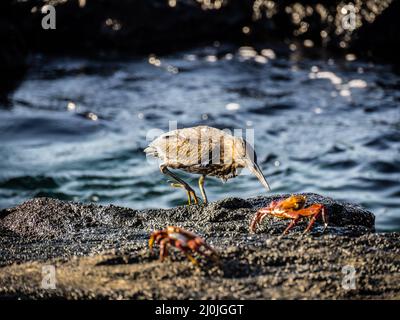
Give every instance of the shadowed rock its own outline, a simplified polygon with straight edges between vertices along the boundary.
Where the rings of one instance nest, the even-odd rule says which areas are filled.
[[[295,1],[289,0],[273,1],[267,6],[261,1],[234,0],[224,1],[222,5],[215,8],[205,8],[203,1],[187,0],[179,0],[172,8],[167,0],[115,0],[93,1],[54,0],[50,2],[55,7],[57,15],[56,29],[42,29],[42,20],[45,15],[42,13],[43,1],[37,0],[16,1],[6,0],[0,3],[0,26],[6,25],[7,31],[0,34],[0,40],[6,44],[0,47],[0,62],[10,62],[9,66],[14,68],[24,64],[25,49],[20,48],[20,41],[33,52],[68,53],[97,53],[104,50],[140,53],[167,52],[180,48],[217,40],[239,41],[246,40],[297,39],[301,42],[305,39],[310,39],[317,45],[327,46],[332,49],[341,49],[342,40],[348,41],[350,49],[361,55],[372,54],[388,58],[397,65],[398,52],[394,49],[399,41],[398,31],[399,23],[397,17],[399,5],[396,1],[362,1],[355,3],[357,18],[363,25],[353,33],[343,31],[341,25],[342,16],[339,9],[343,5],[343,1],[317,1],[311,0]],[[15,32],[14,40],[9,44],[9,32]],[[250,33],[244,34],[242,30],[244,26],[249,26]],[[299,34],[300,23],[308,26]],[[321,31],[327,33],[326,37],[321,37]],[[370,21],[372,16],[378,19]]]

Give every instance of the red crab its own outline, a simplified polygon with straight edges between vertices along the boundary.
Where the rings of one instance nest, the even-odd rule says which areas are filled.
[[[313,204],[309,207],[305,207],[306,197],[302,195],[291,195],[289,198],[276,201],[272,201],[268,206],[258,210],[250,225],[250,231],[254,232],[259,224],[261,224],[264,218],[269,215],[285,219],[292,219],[292,220],[284,231],[283,235],[287,233],[296,223],[300,219],[303,217],[311,217],[310,221],[304,233],[310,231],[314,223],[321,213],[324,223],[324,232],[327,226],[325,207],[323,204]]]
[[[193,264],[198,265],[198,261],[188,252],[198,253],[202,255],[207,258],[210,258],[216,261],[218,260],[218,256],[216,251],[210,246],[201,238],[197,235],[183,229],[179,227],[172,226],[168,226],[165,230],[157,230],[152,233],[150,237],[149,246],[151,251],[154,243],[154,242],[160,245],[160,259],[162,262],[168,254],[168,245],[172,245],[182,251],[186,256]]]

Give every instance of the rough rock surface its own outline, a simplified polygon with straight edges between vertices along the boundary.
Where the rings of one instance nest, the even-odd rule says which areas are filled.
[[[203,206],[185,206],[169,209],[135,210],[113,206],[85,205],[44,198],[30,200],[19,206],[0,211],[0,297],[7,298],[23,297],[28,298],[61,297],[73,299],[78,298],[233,298],[385,298],[400,299],[400,237],[399,233],[385,234],[374,234],[374,215],[356,205],[341,202],[315,194],[307,194],[309,203],[324,203],[328,211],[330,224],[325,233],[321,235],[322,225],[318,223],[310,235],[300,236],[307,222],[299,223],[287,237],[278,237],[288,222],[274,218],[266,219],[255,235],[248,232],[248,225],[256,210],[273,200],[288,195],[278,195],[248,199],[229,198]],[[221,260],[220,266],[203,260],[200,267],[192,266],[177,250],[171,250],[171,257],[164,263],[159,263],[156,253],[152,254],[147,249],[148,235],[152,230],[162,228],[168,225],[178,225],[186,229],[194,231],[203,237],[220,252]],[[53,290],[41,289],[42,265],[55,265],[57,272],[57,288]],[[343,276],[342,269],[346,265],[354,267],[356,272],[356,288],[348,291],[342,287]]]

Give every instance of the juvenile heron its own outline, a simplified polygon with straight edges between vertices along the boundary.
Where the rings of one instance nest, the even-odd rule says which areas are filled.
[[[270,189],[269,185],[257,163],[256,155],[253,149],[244,139],[237,137],[218,129],[206,126],[200,126],[196,127],[179,129],[168,132],[161,135],[148,145],[144,152],[148,155],[161,159],[160,169],[162,173],[171,177],[177,182],[170,184],[174,187],[184,188],[188,196],[188,203],[191,204],[192,198],[197,205],[198,198],[192,188],[183,180],[168,169],[179,169],[191,173],[200,174],[199,183],[200,190],[204,203],[207,203],[207,197],[204,188],[204,181],[206,176],[215,176],[220,178],[225,182],[229,179],[237,176],[242,168],[247,168],[258,178],[265,188],[269,191]]]

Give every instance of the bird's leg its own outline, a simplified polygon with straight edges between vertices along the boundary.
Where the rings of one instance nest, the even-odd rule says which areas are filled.
[[[201,175],[199,179],[199,187],[202,195],[203,201],[204,203],[208,203],[208,200],[204,189],[204,185],[205,175]]]
[[[188,199],[189,198],[193,197],[195,204],[198,204],[198,199],[193,189],[183,180],[175,174],[170,171],[165,165],[161,165],[160,168],[160,169],[162,173],[171,177],[176,180],[179,184],[175,184],[172,186],[178,186],[183,188],[187,191],[188,195]],[[191,203],[190,198],[188,202],[190,206]]]
[[[185,188],[184,185],[177,183],[171,183],[171,186],[175,188]],[[191,205],[191,196],[190,192],[186,190],[188,199],[188,204]]]
[[[191,205],[192,195],[195,203],[196,204],[198,204],[198,199],[193,190],[189,191],[190,190],[186,190],[188,198],[188,204]],[[185,185],[183,185],[179,183],[171,183],[171,186],[177,188],[181,188],[186,189]]]

